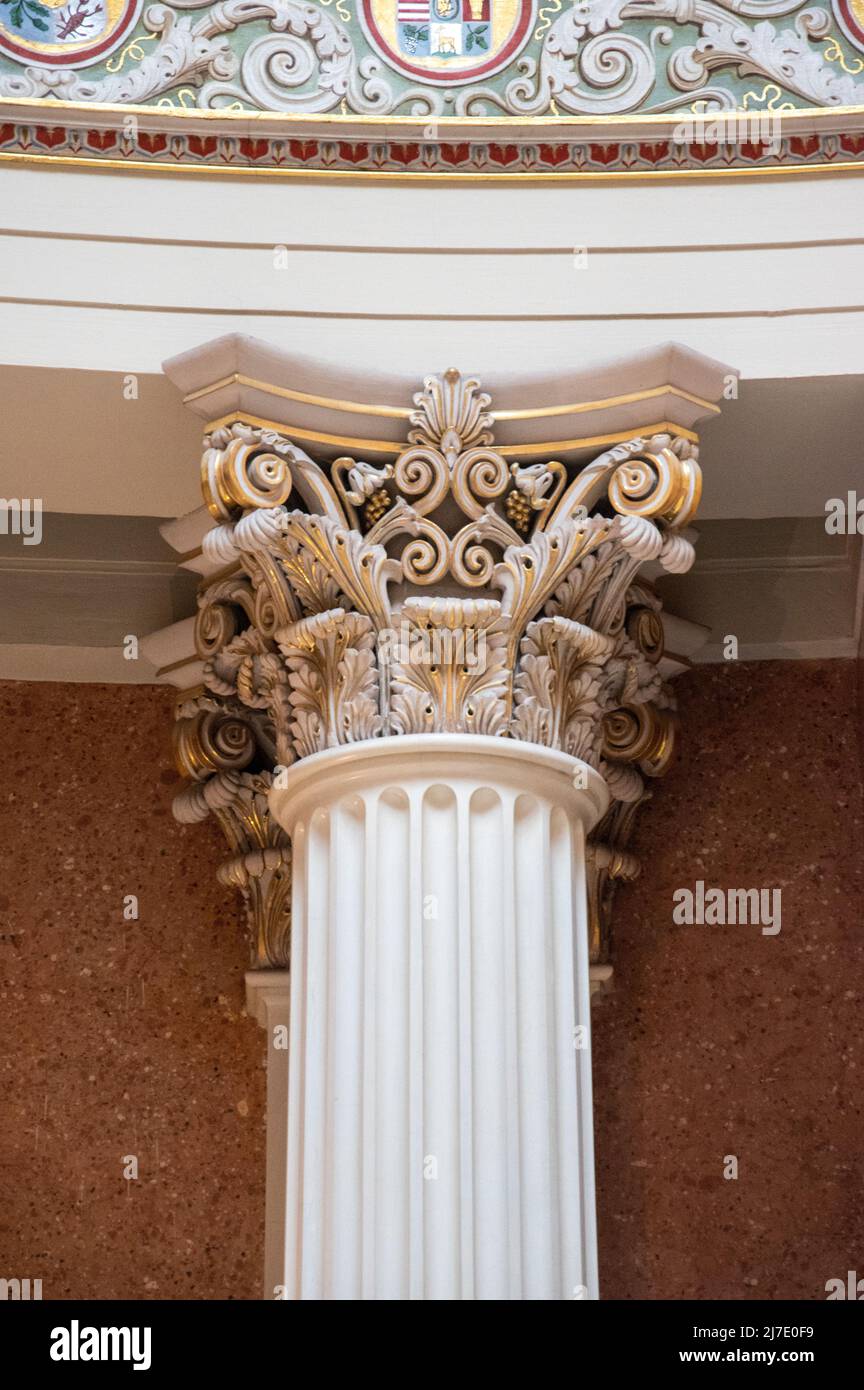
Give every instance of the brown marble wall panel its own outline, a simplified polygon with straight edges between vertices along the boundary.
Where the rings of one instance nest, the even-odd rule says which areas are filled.
[[[643,877],[621,891],[616,904],[615,991],[595,1008],[594,1055],[602,1296],[609,1298],[825,1298],[825,1281],[864,1267],[864,1199],[860,1180],[864,1155],[864,925],[862,909],[862,791],[855,711],[854,661],[714,665],[691,672],[677,686],[683,726],[682,753],[640,821],[634,847],[644,860]],[[699,880],[723,888],[782,888],[781,933],[766,937],[756,925],[673,925],[673,892]],[[738,1158],[738,1181],[722,1177],[727,1154]]]
[[[855,662],[737,664],[698,669],[679,682],[684,752],[642,815],[636,848],[645,857],[644,877],[618,894],[615,990],[596,1007],[594,1042],[602,1293],[606,1298],[824,1297],[825,1280],[864,1266],[864,1203],[859,1192],[862,1151],[862,792],[856,740]],[[243,1011],[245,948],[238,902],[214,881],[224,849],[215,826],[178,827],[169,812],[176,781],[169,754],[170,694],[157,688],[0,684],[4,750],[0,823],[0,1038],[3,1119],[0,1141],[0,1275],[42,1278],[44,1297],[198,1298],[258,1296],[262,1259],[264,1099],[263,1036]],[[673,926],[671,893],[700,879],[721,887],[782,887],[782,931],[768,938],[755,927]],[[141,918],[123,922],[123,897],[138,894]],[[723,1159],[733,1153],[739,1160],[739,1180],[723,1181]],[[123,1181],[123,1156],[138,1155],[139,1180]]]
[[[179,783],[170,755],[171,695],[155,687],[0,683],[3,755],[0,809],[0,1089],[0,1276],[43,1279],[43,1298],[258,1298],[262,1271],[264,1126],[264,1035],[244,1012],[243,978],[246,956],[238,899],[217,884],[214,870],[227,853],[216,826],[180,827],[171,816],[170,803]],[[139,897],[139,920],[123,921],[124,896]],[[124,1156],[138,1156],[138,1181],[123,1180]]]

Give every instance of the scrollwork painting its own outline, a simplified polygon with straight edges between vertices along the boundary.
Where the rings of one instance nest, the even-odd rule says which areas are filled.
[[[859,0],[831,0],[831,7],[792,0],[575,0],[355,0],[175,0],[170,4],[142,4],[140,0],[0,0],[0,96],[85,103],[152,104],[162,108],[375,116],[518,118],[770,110],[861,105],[864,97],[864,4]]]

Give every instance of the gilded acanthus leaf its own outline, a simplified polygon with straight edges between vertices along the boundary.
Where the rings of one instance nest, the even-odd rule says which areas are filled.
[[[299,758],[331,747],[376,736],[381,731],[382,721],[378,706],[378,676],[373,653],[374,639],[371,621],[365,615],[336,609],[301,620],[276,634],[289,672],[290,726]]]

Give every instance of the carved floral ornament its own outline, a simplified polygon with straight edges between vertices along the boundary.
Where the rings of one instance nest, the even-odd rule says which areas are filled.
[[[203,497],[217,524],[204,538],[203,553],[217,567],[200,591],[195,645],[204,665],[203,690],[179,697],[174,752],[188,780],[175,800],[175,815],[186,823],[215,815],[234,850],[219,879],[244,890],[258,965],[286,966],[290,939],[290,845],[266,806],[273,779],[309,754],[361,740],[427,732],[462,732],[520,739],[563,750],[602,772],[614,801],[593,839],[591,891],[595,960],[608,953],[608,899],[615,878],[632,876],[638,866],[624,848],[636,809],[671,758],[675,732],[674,700],[659,671],[664,641],[659,598],[638,571],[649,560],[677,573],[689,569],[695,555],[685,530],[695,514],[702,486],[696,446],[665,433],[616,445],[582,468],[553,461],[526,466],[508,462],[494,447],[490,401],[477,382],[452,371],[426,379],[411,414],[407,445],[392,464],[377,466],[348,457],[322,465],[277,431],[238,422],[208,435],[202,462]]]
[[[729,111],[742,103],[732,88],[715,83],[714,74],[761,79],[810,106],[829,107],[861,105],[860,68],[844,62],[829,9],[795,0],[578,0],[569,6],[561,0],[416,0],[361,0],[353,6],[303,0],[183,0],[145,6],[133,42],[105,62],[106,72],[93,75],[87,67],[110,56],[137,22],[141,0],[33,0],[25,8],[0,0],[0,52],[21,67],[0,73],[0,96],[88,103],[147,103],[181,88],[199,109],[254,109],[284,112],[435,116],[536,115],[556,112],[599,115],[637,111]],[[833,0],[836,21],[847,41],[864,50],[864,29],[850,0]],[[248,41],[232,44],[232,35],[250,25]],[[784,28],[773,21],[794,16]],[[831,39],[836,53],[819,45]]]

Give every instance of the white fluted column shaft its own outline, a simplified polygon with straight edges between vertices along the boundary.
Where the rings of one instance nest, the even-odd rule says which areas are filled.
[[[590,1003],[584,862],[585,835],[608,804],[605,786],[593,769],[559,752],[507,739],[460,735],[419,735],[347,745],[306,759],[288,772],[285,787],[270,794],[273,812],[292,837],[294,885],[288,1050],[271,1043],[268,1062],[268,1184],[266,1296],[305,1299],[560,1299],[597,1296],[590,1054]],[[285,974],[250,974],[256,1012],[270,1030],[284,1000]]]

